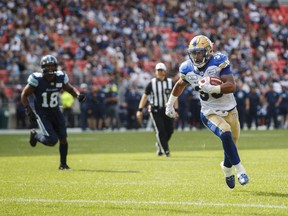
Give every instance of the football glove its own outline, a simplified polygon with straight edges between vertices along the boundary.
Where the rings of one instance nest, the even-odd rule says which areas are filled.
[[[167,103],[166,106],[165,113],[168,117],[172,118],[176,118],[177,116],[176,112],[172,104]]]
[[[37,123],[37,117],[30,106],[29,105],[26,107],[25,108],[26,113],[29,118],[30,123],[33,124]]]
[[[78,101],[81,103],[85,101],[86,100],[86,96],[83,94],[79,94],[77,97]]]
[[[216,86],[211,85],[210,82],[210,77],[206,77],[202,79],[198,82],[199,86],[199,87],[203,92],[212,94],[213,93],[217,93],[217,94],[221,93],[221,90],[220,85]]]

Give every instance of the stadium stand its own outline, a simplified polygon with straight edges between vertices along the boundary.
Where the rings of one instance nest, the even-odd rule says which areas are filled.
[[[197,34],[205,34],[213,40],[216,49],[226,53],[232,57],[231,64],[236,78],[244,82],[244,89],[249,92],[250,86],[255,84],[258,88],[259,94],[265,94],[267,87],[271,82],[288,85],[287,61],[288,57],[287,27],[288,19],[288,5],[283,1],[257,1],[253,0],[241,1],[205,1],[187,0],[181,1],[171,0],[165,1],[153,0],[121,1],[103,0],[101,4],[96,1],[31,1],[13,1],[0,3],[0,44],[0,78],[5,86],[5,94],[13,95],[14,84],[9,80],[13,73],[12,62],[16,61],[19,67],[20,72],[18,84],[24,85],[29,74],[39,69],[37,64],[28,57],[35,55],[38,63],[41,56],[48,53],[55,55],[62,64],[62,69],[67,72],[73,84],[79,85],[84,82],[90,86],[97,85],[104,86],[112,80],[125,79],[128,84],[140,73],[152,75],[155,62],[164,60],[172,76],[177,76],[179,62],[187,58],[186,51],[187,45],[193,36]],[[139,81],[139,86],[144,86],[146,78]],[[264,72],[266,80],[259,81]],[[13,104],[13,96],[9,98],[9,102]]]

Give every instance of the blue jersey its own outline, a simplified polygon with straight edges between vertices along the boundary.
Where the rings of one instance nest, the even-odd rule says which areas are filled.
[[[35,93],[34,91],[35,98],[34,103],[35,109],[37,113],[45,113],[49,112],[58,111],[60,110],[59,105],[59,95],[62,89],[69,81],[67,74],[62,71],[57,71],[57,72],[55,76],[55,80],[52,82],[47,81],[44,77],[43,74],[44,73],[36,72],[32,74],[28,77],[28,84],[35,88]]]
[[[180,77],[186,82],[190,84],[195,90],[199,90],[199,85],[198,83],[202,78],[210,76],[219,78],[223,75],[233,74],[230,69],[230,63],[226,55],[219,53],[214,53],[208,62],[203,68],[199,69],[195,66],[193,64],[191,60],[187,60],[181,64],[179,69],[180,73]],[[200,93],[201,111],[205,116],[211,114],[216,114],[220,115],[222,113],[226,115],[226,111],[228,111],[236,107],[236,102],[233,93],[225,94],[210,94],[202,92],[198,92]]]

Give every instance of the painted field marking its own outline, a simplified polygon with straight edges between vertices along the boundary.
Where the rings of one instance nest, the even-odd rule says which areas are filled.
[[[62,200],[40,199],[35,199],[15,198],[0,198],[0,202],[11,202],[32,203],[86,203],[91,204],[89,203],[112,204],[117,204],[138,205],[174,205],[201,206],[222,207],[236,207],[251,208],[284,209],[288,209],[288,206],[281,205],[277,205],[255,204],[246,204],[236,203],[232,204],[222,203],[216,203],[194,202],[181,202],[159,201],[144,201],[122,200]]]

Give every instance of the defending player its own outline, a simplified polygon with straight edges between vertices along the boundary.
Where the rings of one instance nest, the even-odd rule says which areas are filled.
[[[59,94],[62,89],[68,92],[73,96],[78,98],[79,102],[85,101],[85,96],[79,93],[77,89],[72,86],[69,82],[69,78],[65,72],[57,70],[58,62],[54,56],[50,55],[46,55],[41,59],[40,64],[42,72],[35,72],[28,77],[28,83],[25,87],[21,95],[21,100],[26,109],[26,110],[31,122],[37,122],[42,134],[38,134],[34,129],[31,130],[30,135],[30,144],[33,148],[39,142],[47,146],[52,146],[56,145],[59,139],[60,164],[59,169],[62,170],[71,170],[67,164],[67,158],[68,148],[66,124],[62,113],[59,107]],[[34,104],[29,104],[29,96],[34,94]]]
[[[236,145],[240,134],[240,128],[236,106],[236,102],[233,93],[235,90],[235,84],[230,67],[230,63],[227,57],[220,53],[213,53],[213,44],[210,39],[203,35],[198,35],[193,38],[189,44],[188,53],[190,59],[181,64],[179,70],[181,76],[174,87],[170,95],[168,103],[166,105],[166,113],[169,117],[174,118],[176,114],[173,105],[177,98],[183,91],[185,87],[189,84],[199,93],[201,104],[201,119],[205,126],[221,139],[224,152],[224,160],[220,165],[224,172],[227,185],[231,188],[235,188],[235,179],[232,168],[234,166],[240,184],[244,185],[248,183],[249,179],[243,166],[240,161]],[[222,80],[223,84],[215,86],[210,84],[210,77],[216,77]]]

